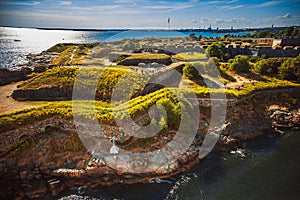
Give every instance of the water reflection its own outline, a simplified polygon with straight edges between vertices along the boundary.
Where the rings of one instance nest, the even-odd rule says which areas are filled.
[[[103,41],[119,32],[114,31],[106,32],[71,31],[53,30],[43,30],[23,28],[7,28],[1,27],[0,32],[0,68],[10,68],[17,69],[21,65],[27,63],[26,56],[30,53],[40,53],[45,50],[58,43],[91,43],[99,41]]]

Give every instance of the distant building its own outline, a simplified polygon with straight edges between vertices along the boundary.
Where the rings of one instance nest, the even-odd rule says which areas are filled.
[[[272,46],[273,44],[274,38],[259,38],[258,41],[258,45],[263,46]]]
[[[211,25],[210,25],[207,30],[209,31],[213,30],[212,29]]]

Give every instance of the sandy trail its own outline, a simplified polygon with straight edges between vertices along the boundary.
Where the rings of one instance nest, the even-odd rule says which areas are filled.
[[[10,95],[11,95],[13,91],[17,89],[17,85],[18,85],[22,82],[19,82],[15,83],[3,86],[0,86],[0,114],[4,114],[19,110],[25,109],[26,108],[30,108],[47,103],[48,102],[23,102],[17,101],[11,98]]]

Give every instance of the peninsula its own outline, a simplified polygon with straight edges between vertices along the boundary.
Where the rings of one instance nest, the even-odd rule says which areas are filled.
[[[168,178],[182,173],[201,162],[200,150],[207,133],[209,132],[214,102],[223,96],[222,103],[226,108],[226,115],[222,126],[213,151],[227,151],[243,149],[247,142],[257,137],[282,135],[286,129],[300,129],[300,73],[299,38],[290,36],[279,38],[233,37],[229,36],[213,39],[198,37],[193,34],[182,38],[160,38],[126,39],[120,41],[88,44],[58,44],[38,55],[28,54],[29,63],[19,71],[0,70],[0,153],[0,184],[7,187],[1,187],[0,192],[2,198],[20,199],[25,198],[34,199],[48,194],[56,196],[69,187],[84,185],[88,187],[107,186],[119,183],[126,184],[148,182],[158,179]],[[148,169],[143,173],[133,173],[133,163],[126,163],[128,168],[116,169],[108,165],[112,155],[100,159],[93,154],[82,141],[78,134],[78,124],[74,119],[78,115],[82,121],[79,124],[83,128],[88,120],[94,120],[102,127],[103,137],[126,152],[138,153],[156,152],[161,150],[177,136],[181,121],[183,105],[191,112],[194,103],[200,111],[195,134],[188,149],[180,155],[174,155],[177,159],[172,162],[152,170]],[[152,136],[143,138],[134,136],[133,132],[121,129],[118,125],[117,119],[125,120],[129,118],[142,127],[151,124],[160,126],[159,132]],[[167,116],[151,114],[151,107],[156,104],[163,106]],[[80,95],[74,100],[74,94],[77,90],[76,85],[80,88]],[[89,129],[91,138],[97,138],[96,131]],[[187,127],[193,126],[193,118],[189,121],[184,122]],[[195,94],[195,99],[183,98],[187,94]],[[74,101],[81,106],[75,114]],[[190,132],[182,133],[184,138],[190,139]],[[90,78],[97,79],[96,85]],[[92,103],[88,97],[94,96]],[[79,76],[88,78],[79,80]],[[95,87],[91,94],[90,87]],[[177,152],[168,152],[172,155]]]

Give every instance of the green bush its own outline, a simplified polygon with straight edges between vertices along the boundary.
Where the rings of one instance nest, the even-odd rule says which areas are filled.
[[[248,56],[241,55],[237,55],[237,56],[229,61],[230,65],[229,63],[229,69],[236,72],[237,73],[245,73],[249,72],[250,68],[250,65]]]
[[[263,75],[273,75],[273,71],[272,70],[269,66],[265,60],[261,60],[257,62],[254,66],[254,71]]]
[[[216,42],[212,44],[206,49],[206,50],[208,54],[212,57],[216,57],[220,59],[221,60],[225,59],[224,58],[225,47],[224,43],[220,42]]]
[[[262,59],[260,56],[251,56],[249,60],[250,62],[255,63],[256,63]]]
[[[183,75],[192,80],[193,79],[199,76],[199,72],[198,71],[195,67],[194,64],[190,63],[187,63],[183,68]]]
[[[294,58],[290,58],[285,61],[279,68],[279,77],[283,79],[300,82],[300,54],[298,57]]]

